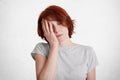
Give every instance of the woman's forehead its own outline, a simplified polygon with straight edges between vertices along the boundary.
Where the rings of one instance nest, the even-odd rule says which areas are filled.
[[[48,21],[53,24],[57,24],[58,22],[59,21],[51,20],[52,21]]]
[[[51,21],[57,21],[55,17],[51,17],[49,16],[45,18],[46,20]]]

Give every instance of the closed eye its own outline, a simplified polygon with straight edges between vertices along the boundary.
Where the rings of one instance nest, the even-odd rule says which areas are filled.
[[[62,23],[61,22],[57,22],[57,25],[62,25]]]
[[[55,26],[53,25],[52,24],[53,32],[55,32]]]

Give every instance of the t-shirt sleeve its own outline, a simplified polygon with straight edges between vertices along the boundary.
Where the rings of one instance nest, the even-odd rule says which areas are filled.
[[[93,48],[91,47],[89,47],[88,54],[88,62],[87,66],[88,68],[88,72],[89,72],[98,65],[98,60],[95,52]]]
[[[31,54],[32,57],[35,61],[35,54],[39,54],[44,56],[47,57],[48,53],[49,52],[45,49],[47,49],[45,45],[43,43],[40,43],[36,44],[36,45],[32,51]]]

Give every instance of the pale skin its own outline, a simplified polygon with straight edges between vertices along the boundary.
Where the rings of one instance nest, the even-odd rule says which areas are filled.
[[[56,76],[55,78],[56,74],[57,63],[58,55],[58,49],[59,47],[72,46],[77,45],[71,41],[68,34],[68,30],[67,27],[64,26],[60,24],[56,21],[48,21],[44,19],[42,21],[42,26],[44,33],[44,35],[48,41],[50,45],[50,49],[48,58],[46,59],[47,58],[43,56],[38,54],[35,55],[36,72],[36,76],[37,80],[56,80]],[[87,80],[96,80],[96,73],[95,68],[91,70],[87,75]],[[62,36],[59,36],[60,35]]]

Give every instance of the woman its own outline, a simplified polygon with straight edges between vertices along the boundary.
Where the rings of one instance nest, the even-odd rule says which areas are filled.
[[[73,43],[70,39],[73,33],[74,28],[73,23],[73,22],[70,17],[64,9],[58,6],[54,5],[47,7],[40,15],[38,19],[38,35],[48,43],[46,43],[40,42],[36,45],[31,54],[35,61],[36,69],[36,74],[37,80],[87,80],[96,80],[96,72],[95,68],[98,62],[94,51],[92,47],[79,44]]]

